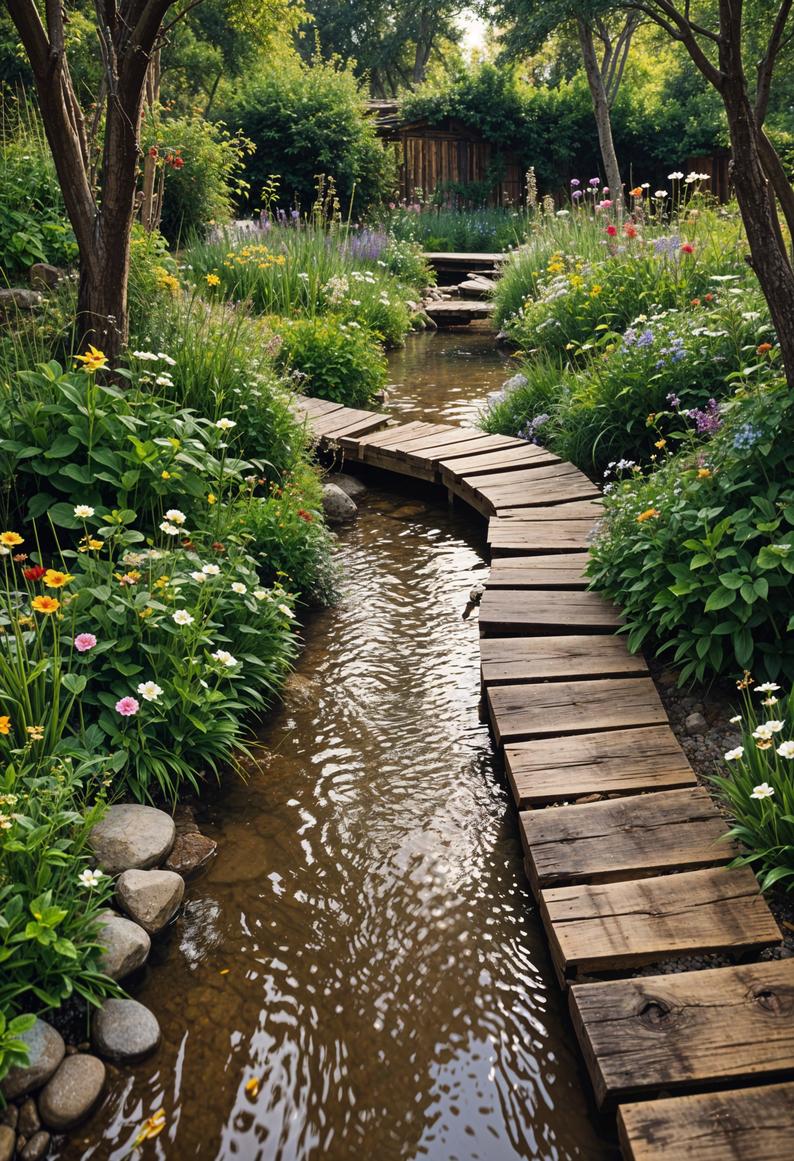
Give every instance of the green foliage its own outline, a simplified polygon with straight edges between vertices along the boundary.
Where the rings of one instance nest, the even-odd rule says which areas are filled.
[[[745,852],[734,860],[733,866],[751,865],[758,875],[762,891],[779,883],[790,891],[794,888],[794,752],[794,693],[778,698],[780,687],[776,682],[754,687],[755,699],[751,695],[752,678],[748,673],[739,683],[743,693],[744,711],[741,717],[742,745],[726,753],[726,772],[712,779],[716,790],[733,819],[730,835],[740,842]]]
[[[262,192],[272,174],[279,174],[282,205],[309,207],[313,200],[316,176],[321,173],[334,178],[345,213],[350,206],[357,215],[386,198],[392,185],[391,159],[379,142],[353,73],[334,61],[326,63],[314,58],[311,64],[287,63],[276,69],[263,68],[248,81],[221,111],[226,124],[236,125],[257,149],[247,160],[245,175],[251,191],[247,204],[250,209],[258,209]]]
[[[630,647],[637,650],[647,640],[679,667],[682,681],[734,674],[747,667],[757,676],[794,678],[794,649],[791,644],[794,516],[794,408],[784,385],[779,383],[739,394],[724,404],[720,430],[698,450],[684,450],[646,477],[637,473],[614,486],[605,499],[605,518],[591,551],[590,574],[595,585],[624,608]]]
[[[447,252],[496,252],[510,249],[525,240],[528,227],[528,215],[518,209],[482,208],[471,210],[457,210],[417,201],[407,205],[395,206],[382,214],[381,221],[385,229],[395,238],[416,244],[421,250]]]
[[[333,315],[313,319],[283,320],[280,331],[282,343],[276,358],[279,365],[289,370],[303,393],[355,407],[365,407],[371,404],[376,393],[385,387],[387,379],[387,364],[384,355],[373,343],[371,335],[354,322],[348,324]]]
[[[11,1068],[26,1065],[29,1056],[27,1044],[22,1038],[23,1034],[31,1029],[35,1022],[35,1016],[31,1014],[24,1014],[8,1019],[5,1013],[0,1009],[0,1081],[4,1078]]]
[[[146,119],[142,133],[142,145],[145,150],[157,149],[158,168],[165,182],[160,228],[169,242],[176,243],[190,236],[206,234],[215,225],[223,225],[231,221],[236,199],[247,194],[247,186],[240,176],[252,147],[241,134],[231,134],[224,125],[198,116]]]

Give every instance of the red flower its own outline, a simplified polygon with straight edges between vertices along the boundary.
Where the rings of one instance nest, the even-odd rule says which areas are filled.
[[[636,238],[638,232],[635,226],[630,223],[626,223],[624,230],[626,237],[631,239]]]
[[[184,165],[184,160],[181,156],[177,155],[172,159],[171,163],[173,168],[177,169],[181,169]]]
[[[222,542],[214,541],[211,546],[213,550],[219,553],[224,553],[226,550]]]
[[[701,300],[698,298],[693,298],[691,301],[691,305],[696,307],[701,305]]]
[[[691,243],[685,242],[680,247],[682,253],[687,254],[694,254],[694,247]]]
[[[182,540],[182,547],[187,550],[192,550],[195,546],[193,541],[189,539]]]
[[[311,512],[310,512],[302,508],[298,510],[297,515],[302,519],[308,523],[312,523],[314,518]]]
[[[149,148],[148,153],[149,156],[156,159],[158,156],[158,149],[155,145]]]
[[[704,297],[706,302],[710,302],[714,300],[714,294],[710,293],[707,293]]]
[[[615,237],[618,231],[616,225],[611,224],[606,227],[606,231],[607,235],[611,237]]]
[[[32,566],[23,570],[23,575],[26,580],[33,581],[38,581],[44,576],[47,570],[42,566]]]

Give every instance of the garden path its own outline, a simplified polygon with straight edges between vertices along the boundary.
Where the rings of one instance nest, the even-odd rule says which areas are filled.
[[[299,396],[294,404],[323,449],[347,460],[439,484],[489,518],[488,536],[494,566],[481,602],[480,625],[484,700],[519,811],[528,877],[540,908],[561,987],[569,990],[572,1018],[600,1106],[617,1109],[621,1145],[627,1161],[654,1161],[676,1157],[767,1161],[788,1156],[794,1127],[794,1083],[772,1083],[794,1079],[794,961],[761,958],[782,937],[750,869],[724,867],[734,852],[724,838],[728,829],[706,793],[698,788],[645,667],[614,634],[620,614],[586,589],[586,551],[598,514],[597,490],[570,465],[522,441],[440,423],[389,424],[386,418]],[[659,974],[635,974],[653,964]]]

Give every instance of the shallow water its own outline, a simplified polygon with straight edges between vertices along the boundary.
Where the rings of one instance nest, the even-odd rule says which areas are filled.
[[[507,1161],[524,1158],[601,1160],[613,1155],[588,1104],[587,1091],[538,918],[523,876],[516,823],[486,729],[479,721],[477,622],[463,617],[468,591],[484,567],[481,525],[397,484],[394,491],[370,490],[357,521],[339,540],[345,592],[339,605],[311,617],[296,678],[260,736],[265,752],[245,783],[230,778],[223,794],[202,806],[201,827],[220,842],[218,857],[207,873],[188,887],[188,903],[134,994],[157,1013],[165,1044],[149,1062],[114,1074],[106,1105],[58,1156],[121,1161],[144,1118],[163,1105],[167,1116],[166,1132],[143,1146],[141,1157],[301,1161]],[[399,410],[430,416],[471,420],[481,399],[503,379],[491,346],[474,358],[464,337],[420,336],[392,361]],[[261,1084],[256,1095],[244,1088],[254,1078]]]

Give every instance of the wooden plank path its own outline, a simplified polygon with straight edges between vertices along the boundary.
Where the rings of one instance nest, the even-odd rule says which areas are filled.
[[[577,468],[524,441],[444,424],[389,422],[386,416],[299,397],[295,406],[321,447],[352,461],[440,485],[487,519],[492,564],[479,612],[483,699],[518,810],[527,874],[543,920],[560,986],[568,990],[573,1023],[599,1104],[614,1110],[625,1161],[780,1161],[794,1154],[794,960],[760,960],[761,952],[780,942],[780,932],[750,870],[725,866],[735,855],[725,823],[680,750],[643,657],[630,654],[621,635],[621,613],[587,586],[588,548],[600,518],[599,491]],[[655,974],[664,961],[675,961],[669,974]]]

